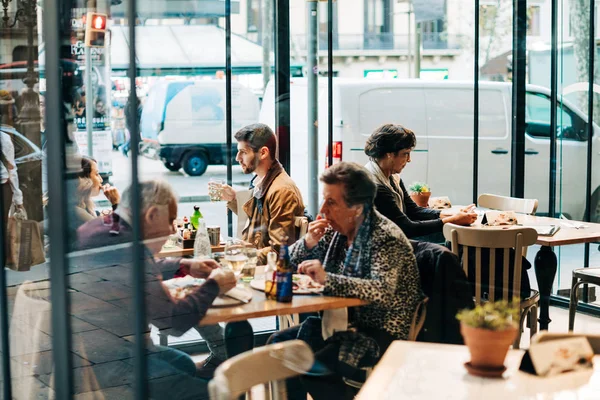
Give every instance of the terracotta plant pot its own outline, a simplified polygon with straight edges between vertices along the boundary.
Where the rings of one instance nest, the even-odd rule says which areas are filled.
[[[518,328],[514,327],[503,331],[495,331],[484,329],[471,327],[461,322],[461,333],[468,348],[471,355],[471,359],[470,363],[472,367],[482,370],[496,370],[503,369],[506,356],[509,348],[516,338]]]
[[[431,192],[424,192],[422,193],[411,193],[410,196],[413,201],[419,206],[422,207],[426,207],[428,206],[428,202],[431,195]]]

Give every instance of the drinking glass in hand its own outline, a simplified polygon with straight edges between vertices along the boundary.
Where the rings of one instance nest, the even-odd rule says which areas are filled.
[[[222,200],[222,193],[224,182],[224,180],[220,179],[211,178],[209,181],[208,185],[209,191],[209,195],[211,202],[218,202]]]

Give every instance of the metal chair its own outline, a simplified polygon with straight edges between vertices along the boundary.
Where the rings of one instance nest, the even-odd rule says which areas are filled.
[[[513,265],[510,265],[510,249],[514,249],[516,255],[521,254],[524,247],[535,244],[537,237],[537,232],[531,228],[518,228],[502,229],[465,227],[452,224],[445,224],[443,230],[445,238],[452,242],[452,252],[458,256],[462,245],[462,262],[465,273],[469,276],[469,262],[468,251],[470,247],[475,248],[475,303],[480,304],[483,300],[481,272],[483,267],[489,269],[489,298],[495,299],[495,281],[496,257],[491,255],[498,249],[503,249],[503,269],[502,298],[507,301],[513,301],[509,297],[509,271],[513,269],[513,285],[512,292],[517,294],[521,293],[521,279],[522,257],[515,256]],[[520,301],[520,318],[518,334],[513,347],[519,349],[522,328],[525,317],[529,316],[530,337],[537,333],[537,309],[540,296],[538,291],[532,290],[530,296]],[[481,259],[482,249],[490,249],[489,266],[482,266]]]
[[[241,239],[243,230],[248,222],[248,217],[243,208],[244,204],[252,197],[253,190],[237,190],[236,193],[236,198],[237,212],[235,213],[237,217],[236,238]]]
[[[265,385],[265,389],[268,395],[270,386],[270,398],[277,400],[287,400],[285,379],[303,374],[310,370],[314,363],[314,356],[312,351],[306,343],[300,340],[295,340],[264,346],[241,354],[226,361],[216,369],[214,378],[209,382],[210,400],[233,400],[250,392],[252,388],[258,385]]]
[[[581,268],[573,271],[572,276],[572,284],[570,296],[569,311],[569,331],[573,331],[575,317],[578,301],[578,288],[583,284],[591,284],[600,286],[600,268]]]

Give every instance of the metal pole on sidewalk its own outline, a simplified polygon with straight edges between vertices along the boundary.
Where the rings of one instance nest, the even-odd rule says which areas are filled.
[[[261,43],[263,51],[263,62],[262,66],[263,84],[263,96],[271,76],[271,57],[270,59],[272,43],[272,20],[273,16],[272,7],[272,0],[262,0],[262,9],[261,32],[262,38]]]
[[[420,78],[421,60],[421,54],[422,36],[421,23],[416,21],[415,26],[415,47],[414,78],[418,79]]]
[[[231,46],[231,0],[225,0],[226,28],[225,47],[226,45],[226,120],[227,170],[227,184],[231,186],[232,184],[232,164],[233,160],[232,137],[233,132],[232,117],[232,69]],[[228,237],[233,237],[233,218],[231,209],[227,208],[228,232]]]
[[[312,215],[316,215],[318,211],[318,137],[318,41],[318,4],[317,0],[307,0],[307,33],[308,31],[307,43],[308,94],[307,98],[308,104],[308,113],[307,117],[308,137],[308,210]]]
[[[408,53],[407,57],[408,65],[408,78],[412,78],[412,23],[412,4],[409,0],[408,5],[408,10],[407,14],[408,18]]]
[[[85,81],[86,111],[85,115],[87,138],[88,156],[93,158],[93,116],[94,110],[93,99],[92,66],[91,47],[86,45],[85,50],[85,70],[86,74]]]
[[[275,106],[276,131],[278,142],[278,157],[285,170],[293,177],[293,172],[291,168],[290,141],[291,136],[290,115],[290,16],[289,12],[290,0],[274,0],[274,46],[277,50],[275,54],[275,97],[276,101]]]

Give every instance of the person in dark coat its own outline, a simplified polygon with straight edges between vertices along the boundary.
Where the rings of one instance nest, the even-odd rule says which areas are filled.
[[[472,211],[474,204],[457,213],[442,212],[417,206],[410,197],[399,175],[411,160],[410,153],[416,145],[416,137],[412,131],[399,125],[391,124],[386,124],[379,127],[371,134],[365,146],[365,153],[371,159],[365,166],[372,174],[377,184],[377,192],[375,200],[375,206],[378,211],[399,226],[407,237],[411,239],[434,234],[441,234],[444,224],[449,222],[459,225],[471,225],[477,218],[477,214]]]
[[[411,240],[419,271],[421,286],[424,293],[428,298],[425,322],[418,337],[419,341],[454,344],[463,344],[459,321],[456,319],[456,315],[461,309],[474,308],[473,291],[462,267],[459,258],[446,247],[431,243]]]

